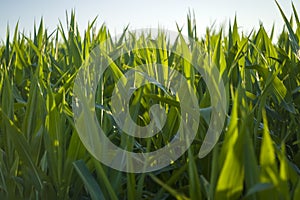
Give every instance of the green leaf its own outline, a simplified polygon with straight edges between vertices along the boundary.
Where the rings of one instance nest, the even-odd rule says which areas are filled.
[[[268,190],[274,188],[274,185],[270,183],[259,183],[255,185],[248,190],[245,196],[245,198],[246,198],[256,193],[258,193],[262,191]]]
[[[230,118],[230,123],[223,146],[222,147],[221,154],[220,156],[221,160],[220,164],[221,170],[216,189],[215,194],[215,199],[237,199],[241,195],[243,188],[244,173],[243,154],[243,139],[241,134],[239,134],[239,130],[238,117],[239,117],[238,112],[240,101],[238,91],[235,95],[231,119]]]
[[[289,35],[291,42],[293,52],[297,55],[300,48],[299,47],[299,41],[293,30],[293,29],[290,23],[284,13],[277,1],[277,0],[274,1],[276,2],[278,9],[279,9],[282,16],[284,20],[285,24],[287,27],[289,34]]]
[[[81,178],[85,185],[93,200],[100,200],[105,199],[103,193],[99,187],[99,186],[93,176],[88,169],[85,164],[82,160],[78,160],[77,162],[76,160],[73,164],[78,174]]]
[[[39,170],[32,159],[31,148],[24,135],[16,126],[13,121],[11,121],[5,113],[4,114],[2,110],[0,107],[0,112],[3,120],[6,125],[7,125],[8,129],[8,136],[13,143],[15,148],[19,155],[21,160],[28,166],[32,173],[31,179],[36,189],[40,191],[43,189],[43,182]]]

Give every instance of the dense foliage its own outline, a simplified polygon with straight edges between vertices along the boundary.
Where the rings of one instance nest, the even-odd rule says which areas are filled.
[[[207,29],[205,37],[198,38],[195,23],[188,14],[188,36],[197,41],[197,46],[192,46],[180,36],[179,28],[177,42],[170,43],[162,30],[157,39],[148,41],[147,34],[138,37],[133,33],[125,35],[117,41],[113,40],[104,24],[98,31],[94,26],[94,22],[89,25],[81,38],[75,20],[75,16],[72,12],[66,32],[61,24],[54,32],[50,33],[40,24],[29,37],[19,32],[16,25],[12,39],[8,30],[6,39],[0,46],[0,199],[175,199],[300,199],[300,114],[300,66],[299,57],[300,21],[293,5],[294,13],[289,21],[280,10],[286,25],[277,40],[275,30],[268,34],[262,24],[258,30],[244,36],[238,29],[237,20],[226,30]],[[163,62],[189,77],[189,84],[195,89],[199,102],[199,106],[204,114],[201,118],[196,139],[186,153],[167,167],[150,173],[134,174],[116,171],[102,164],[91,156],[82,144],[74,127],[72,108],[72,89],[75,77],[84,60],[88,58],[91,50],[105,40],[111,43],[106,47],[107,55],[116,50],[126,51],[128,45],[138,46],[146,43],[150,48],[128,53],[114,61],[115,67],[110,68],[103,79],[96,99],[97,105],[96,110],[99,114],[99,122],[110,138],[116,144],[137,151],[144,146],[150,145],[149,150],[159,149],[170,139],[176,130],[176,125],[178,105],[176,99],[170,99],[158,85],[147,84],[135,92],[132,98],[132,110],[139,110],[131,115],[139,122],[147,124],[149,119],[149,107],[156,102],[169,106],[170,116],[163,135],[148,139],[127,138],[116,126],[110,115],[109,108],[111,94],[118,77],[129,69],[148,62]],[[197,58],[196,52],[204,49],[221,73],[226,89],[228,104],[228,114],[221,137],[212,152],[202,159],[196,157],[208,126],[210,102],[209,94],[201,75],[183,62],[178,55],[174,55],[159,49],[169,45],[169,49],[178,48],[184,54]],[[126,43],[126,37],[131,37],[133,43]]]

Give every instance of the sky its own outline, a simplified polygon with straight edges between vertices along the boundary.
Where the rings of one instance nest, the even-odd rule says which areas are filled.
[[[43,16],[45,26],[50,32],[54,31],[60,20],[65,24],[66,20],[66,10],[69,14],[73,10],[75,10],[76,18],[80,30],[83,31],[92,20],[97,16],[97,24],[98,29],[104,22],[109,29],[111,33],[117,35],[128,25],[131,30],[145,28],[157,28],[159,27],[170,30],[176,30],[176,23],[186,30],[187,25],[186,18],[189,11],[194,12],[197,24],[197,28],[200,36],[204,35],[206,27],[213,26],[218,29],[222,25],[228,25],[229,21],[233,21],[236,14],[240,32],[248,33],[254,28],[258,28],[261,21],[268,32],[274,23],[276,32],[282,31],[283,21],[274,0],[159,0],[144,1],[142,0],[126,0],[128,1],[114,0],[107,1],[101,0],[23,0],[0,0],[0,41],[5,39],[7,27],[8,24],[12,32],[17,22],[19,21],[19,29],[26,34],[33,31],[33,26],[36,21],[37,25]],[[291,0],[277,0],[288,17],[292,14]],[[295,7],[300,13],[300,1],[294,0]]]

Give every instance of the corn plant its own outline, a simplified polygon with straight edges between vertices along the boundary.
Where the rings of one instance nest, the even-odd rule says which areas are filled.
[[[293,4],[293,15],[289,20],[277,3],[285,26],[276,41],[274,29],[269,34],[263,26],[247,35],[243,34],[238,28],[237,18],[229,26],[229,30],[207,28],[204,38],[197,35],[195,20],[188,14],[187,19],[188,37],[196,41],[194,46],[182,37],[182,29],[178,28],[178,37],[172,43],[162,29],[154,40],[149,40],[151,33],[138,34],[126,28],[118,40],[114,39],[104,24],[98,29],[94,26],[96,19],[89,24],[82,37],[77,27],[75,13],[71,12],[66,29],[61,22],[55,31],[50,32],[45,28],[42,20],[29,37],[19,32],[17,23],[12,38],[8,27],[6,38],[0,45],[0,199],[300,199],[300,193],[300,61],[300,20]],[[74,80],[81,67],[91,56],[92,50],[105,42],[102,49],[109,60],[117,52],[122,52],[122,56],[114,59],[98,84],[95,100],[95,110],[99,124],[111,141],[122,148],[134,152],[148,152],[157,150],[168,144],[177,131],[181,108],[177,98],[171,94],[170,89],[158,84],[147,84],[135,90],[130,100],[130,113],[133,120],[142,127],[150,122],[150,107],[156,103],[165,107],[168,118],[161,133],[151,138],[142,139],[129,136],[119,129],[111,114],[111,97],[118,81],[129,69],[135,69],[141,65],[155,62],[170,67],[184,75],[196,96],[200,111],[199,127],[192,145],[181,157],[162,169],[145,173],[125,173],[111,168],[98,161],[85,147],[81,141],[74,123],[72,105]],[[209,125],[211,110],[211,98],[203,76],[183,60],[181,56],[162,50],[166,48],[176,50],[198,63],[202,62],[198,55],[203,50],[218,70],[224,83],[228,109],[222,133],[212,152],[202,159],[197,156]],[[167,71],[150,72],[155,77],[167,76]],[[135,48],[140,49],[135,51],[127,51]]]

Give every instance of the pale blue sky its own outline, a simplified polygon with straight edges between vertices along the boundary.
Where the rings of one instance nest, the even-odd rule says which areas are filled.
[[[76,18],[80,29],[84,29],[87,26],[88,22],[93,20],[98,14],[97,26],[99,27],[104,21],[112,34],[121,32],[124,27],[129,23],[131,29],[142,28],[157,28],[158,26],[172,30],[176,30],[176,22],[181,26],[186,26],[186,16],[189,9],[195,12],[199,33],[203,34],[206,27],[212,25],[215,20],[217,28],[222,24],[227,24],[230,19],[232,22],[236,13],[238,22],[241,31],[248,32],[254,27],[258,27],[260,21],[262,21],[268,31],[271,27],[274,21],[278,30],[282,30],[283,22],[274,0],[176,0],[154,0],[150,1],[126,0],[128,1],[114,0],[107,1],[99,0],[60,0],[62,1],[54,0],[49,1],[43,0],[0,0],[0,38],[4,39],[6,32],[6,27],[8,23],[12,30],[19,19],[19,24],[21,30],[25,30],[26,34],[33,31],[34,20],[38,23],[41,17],[43,16],[46,27],[51,31],[57,27],[59,19],[65,23],[65,12],[75,9],[76,13]],[[291,0],[278,0],[280,4],[288,17],[291,13]],[[294,0],[295,7],[300,13],[300,2]]]

